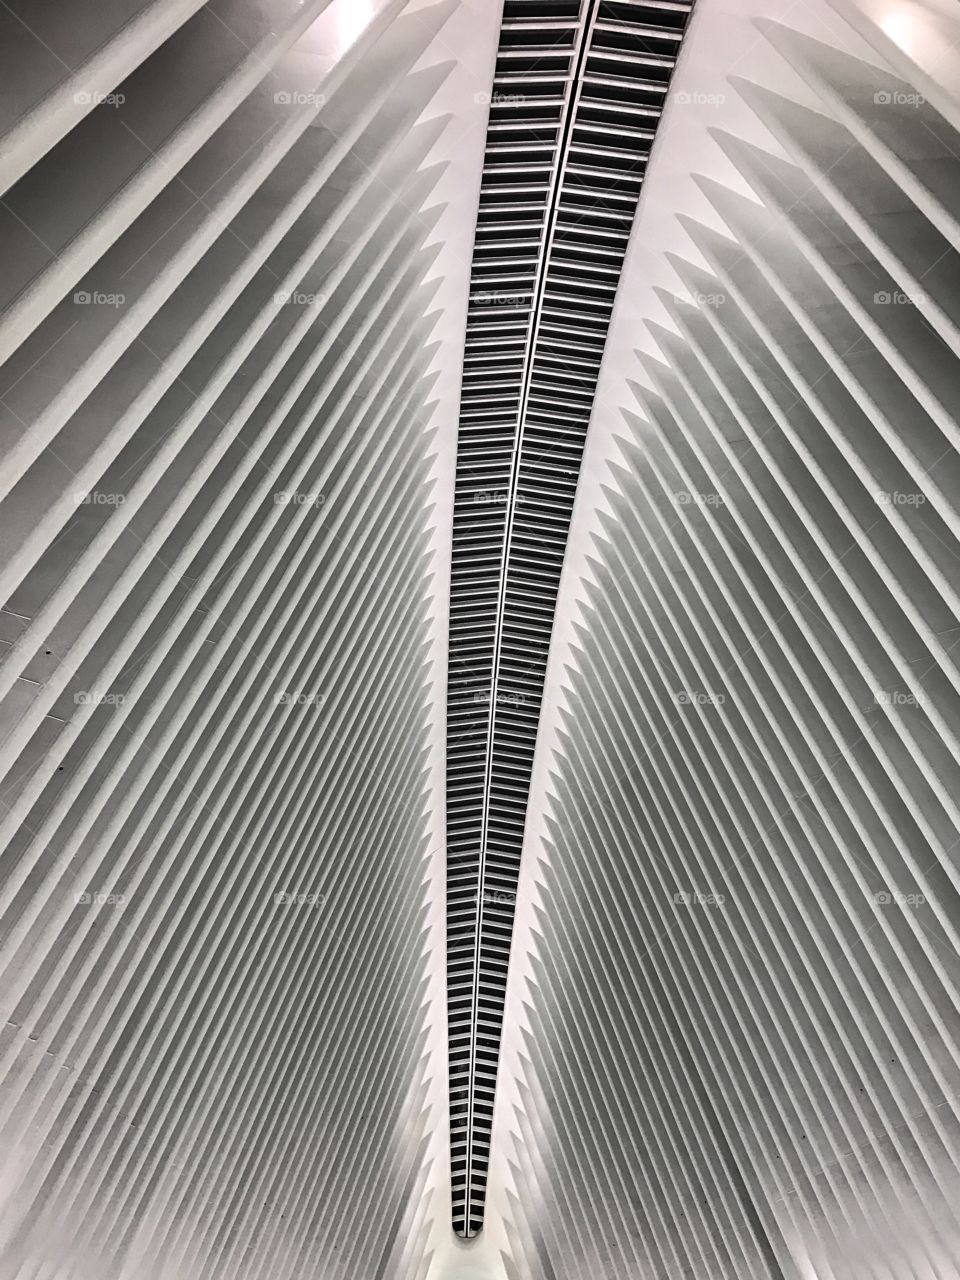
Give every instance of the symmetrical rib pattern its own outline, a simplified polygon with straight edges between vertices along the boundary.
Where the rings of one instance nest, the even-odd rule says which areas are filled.
[[[448,914],[451,1123],[455,1230],[468,1237],[481,1229],[494,1095],[521,846],[548,647],[578,473],[612,307],[645,168],[692,0],[505,0],[477,224],[466,338],[455,495],[448,700]]]
[[[31,6],[4,6],[4,32],[21,25],[20,70],[4,99],[5,150],[2,224],[2,650],[0,654],[2,903],[1,1271],[4,1279],[203,1280],[422,1276],[425,1263],[426,1125],[439,1123],[426,1082],[427,748],[433,714],[429,665],[432,301],[431,195],[444,166],[423,163],[447,122],[417,123],[451,68],[414,69],[455,5],[370,4],[293,0],[102,4],[57,5],[66,25],[30,33]],[[74,49],[71,22],[89,39]]]
[[[687,218],[683,225],[711,269],[673,257],[690,303],[662,294],[676,329],[654,326],[665,360],[646,359],[600,523],[568,669],[561,729],[544,745],[557,753],[521,1046],[510,1061],[519,1078],[508,1165],[514,1277],[586,1280],[626,1275],[741,1280],[946,1280],[960,1270],[960,751],[960,518],[958,282],[960,278],[960,94],[927,36],[935,30],[956,50],[960,21],[911,5],[913,29],[873,26],[870,7],[837,6],[876,47],[868,60],[762,20],[759,31],[821,99],[817,111],[743,79],[730,81],[784,147],[785,159],[718,128],[713,136],[758,198],[705,178],[700,185],[729,235]]]

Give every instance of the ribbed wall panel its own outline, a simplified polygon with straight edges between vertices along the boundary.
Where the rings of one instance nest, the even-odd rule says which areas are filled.
[[[364,15],[341,0],[65,5],[59,21],[8,8],[2,23],[25,31],[5,52],[23,59],[2,100],[2,410],[0,708],[2,935],[0,1274],[13,1278],[422,1277],[437,1209],[432,1140],[443,1081],[426,1075],[438,938],[431,935],[430,762],[435,725],[431,607],[435,325],[440,320],[436,190],[445,166],[428,161],[448,122],[431,107],[453,64],[424,56],[456,5],[379,2]]]
[[[850,1280],[946,1280],[960,1270],[960,794],[958,344],[960,101],[944,50],[960,39],[960,20],[939,5],[838,4],[810,15],[830,44],[765,19],[753,28],[797,76],[795,96],[734,76],[728,84],[770,132],[767,149],[728,124],[744,117],[701,92],[703,119],[727,163],[696,179],[710,216],[679,218],[691,252],[667,254],[681,286],[657,291],[668,324],[648,319],[662,356],[642,355],[621,425],[609,445],[601,503],[576,513],[571,538],[594,535],[569,591],[561,705],[542,743],[547,804],[542,858],[522,881],[518,910],[530,915],[510,1011],[522,1020],[505,1062],[510,1112],[498,1113],[490,1194],[505,1214],[504,1257],[508,1276],[576,1280],[615,1276]],[[701,85],[680,69],[681,105],[695,105]],[[838,13],[851,21],[841,50]]]

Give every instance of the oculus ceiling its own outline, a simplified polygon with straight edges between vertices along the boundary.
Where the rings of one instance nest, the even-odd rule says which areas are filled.
[[[0,7],[0,1085],[1,1280],[680,1280],[950,1280],[960,1271],[960,750],[960,432],[960,16],[949,0],[181,0],[11,0]]]

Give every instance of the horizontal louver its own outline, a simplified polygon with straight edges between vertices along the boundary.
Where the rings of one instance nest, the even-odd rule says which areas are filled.
[[[475,240],[459,429],[451,591],[448,711],[448,917],[452,1156],[455,1230],[469,1237],[481,1228],[503,1005],[528,790],[555,602],[588,422],[620,272],[651,145],[688,16],[689,4],[560,0],[505,0]]]

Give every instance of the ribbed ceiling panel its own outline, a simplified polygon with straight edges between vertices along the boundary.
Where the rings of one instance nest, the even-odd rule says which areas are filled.
[[[755,25],[819,99],[816,110],[742,78],[730,83],[784,147],[785,159],[718,128],[713,137],[758,198],[704,177],[699,186],[730,234],[685,217],[683,225],[710,268],[673,256],[688,302],[661,292],[675,329],[652,325],[665,359],[646,358],[584,578],[551,774],[552,804],[529,973],[509,1162],[514,1277],[586,1280],[627,1275],[775,1279],[945,1280],[960,1270],[960,750],[960,571],[960,458],[957,451],[960,103],[927,32],[960,39],[960,24],[913,9],[912,26],[873,25],[870,8],[840,5],[877,48],[870,62],[771,22]],[[939,71],[931,81],[918,74],[913,51]]]
[[[691,4],[632,0],[505,0],[477,224],[465,349],[457,465],[451,598],[448,712],[448,923],[454,1224],[459,1235],[474,1235],[482,1224],[491,1121],[519,863],[548,646],[579,468],[610,316],[648,156]]]
[[[412,70],[455,6],[371,5],[367,25],[349,5],[299,0],[213,0],[208,4],[73,4],[57,31],[29,33],[29,6],[4,7],[3,32],[19,27],[17,72],[3,101],[8,187],[2,208],[2,411],[0,709],[2,904],[1,1274],[12,1280],[58,1275],[123,1280],[421,1276],[424,1263],[427,983],[431,416],[436,245],[425,249],[440,210],[429,206],[443,166],[423,164],[447,121],[418,122],[451,69]]]

